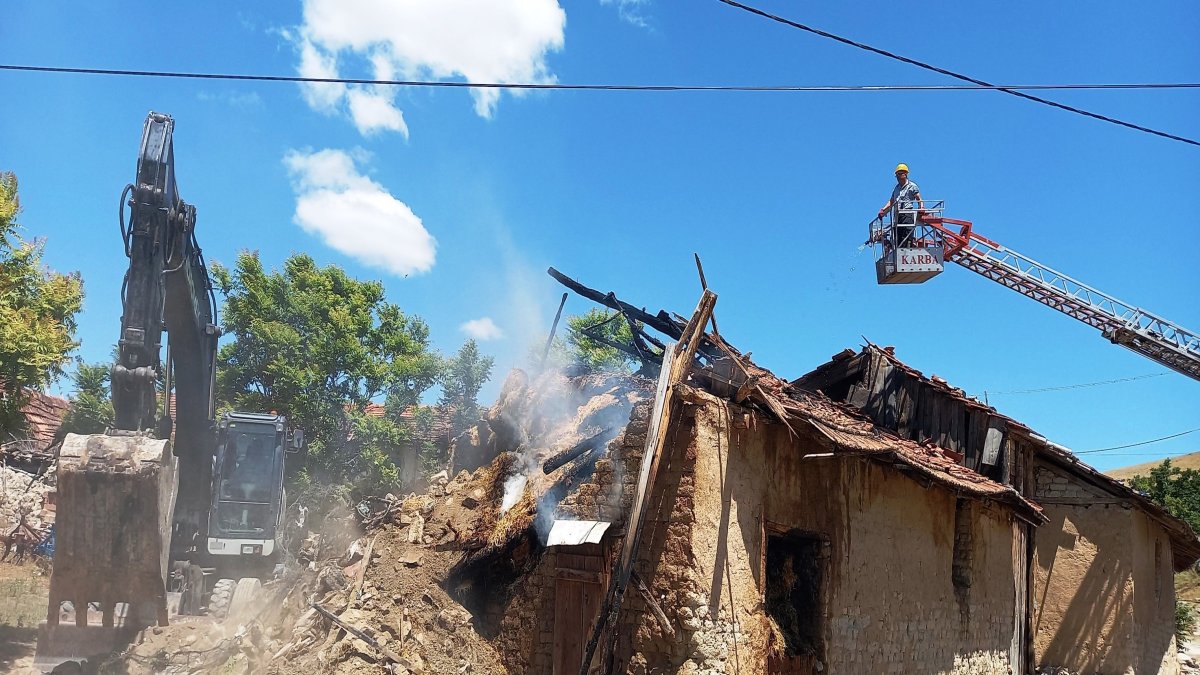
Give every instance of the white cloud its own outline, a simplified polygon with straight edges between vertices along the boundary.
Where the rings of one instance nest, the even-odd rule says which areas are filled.
[[[203,102],[223,104],[233,108],[246,111],[259,109],[263,108],[263,102],[258,92],[240,92],[229,90],[213,92],[203,90],[197,93],[197,99]]]
[[[362,89],[351,89],[347,94],[350,114],[358,130],[364,135],[387,130],[400,132],[407,138],[408,130],[402,112],[391,102],[391,96]]]
[[[324,78],[329,79],[338,77],[336,57],[323,53],[304,40],[301,44],[300,63],[298,68],[299,76],[309,78]],[[346,93],[346,85],[338,83],[304,83],[301,88],[305,98],[311,107],[319,111],[329,113],[336,112],[338,104]]]
[[[647,19],[643,11],[649,3],[649,0],[600,0],[602,5],[616,5],[619,17],[623,20],[636,26],[643,28],[648,28],[649,26]]]
[[[504,333],[494,322],[490,317],[484,317],[467,321],[460,325],[460,329],[470,337],[480,341],[494,340],[504,337]]]
[[[359,172],[354,159],[343,150],[328,149],[315,152],[290,151],[283,159],[292,177],[297,203],[293,221],[303,229],[319,237],[329,246],[366,264],[399,275],[419,274],[432,270],[436,257],[436,241],[409,207],[397,199],[382,186]]]
[[[299,73],[311,77],[336,77],[348,61],[366,61],[374,79],[419,78],[461,78],[471,82],[548,83],[556,81],[546,62],[547,55],[563,48],[566,14],[555,0],[304,0],[304,22],[292,37],[299,45]],[[305,84],[305,99],[313,108],[326,113],[341,110],[344,105],[362,134],[382,130],[407,131],[401,112],[394,105],[394,89],[326,84]],[[476,113],[490,118],[499,99],[500,89],[472,90]]]

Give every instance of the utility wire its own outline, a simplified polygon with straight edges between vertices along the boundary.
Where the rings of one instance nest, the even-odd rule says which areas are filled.
[[[734,0],[717,0],[720,2],[767,19],[860,49],[874,53],[927,70],[985,87],[991,88],[1032,101],[1128,128],[1193,145],[1200,146],[1200,141],[1165,132],[1085,110],[1022,92],[1013,87],[1000,87],[981,80],[846,38],[784,18]]]
[[[1105,448],[1087,450],[1074,452],[1077,455],[1096,453],[1141,446],[1168,440],[1200,431],[1200,428],[1193,429],[1171,435],[1136,443]]]
[[[1200,82],[1136,83],[1084,83],[996,85],[981,83],[966,85],[684,85],[572,83],[516,83],[414,80],[385,80],[358,78],[337,78],[217,73],[60,67],[0,64],[0,70],[27,72],[188,79],[370,85],[478,89],[620,91],[666,92],[671,91],[790,92],[954,91],[1061,90],[1154,90],[1200,89]]]
[[[1156,457],[1164,459],[1175,459],[1182,456],[1200,452],[1200,450],[1192,450],[1183,452],[1171,451],[1171,456],[1164,456],[1163,452],[1152,452],[1118,453],[1113,453],[1105,456],[1108,457]]]
[[[1020,390],[998,391],[984,391],[985,396],[998,395],[1013,395],[1059,391],[1086,388],[1128,382],[1158,377],[1169,374],[1167,371],[1124,378],[1086,383]]]

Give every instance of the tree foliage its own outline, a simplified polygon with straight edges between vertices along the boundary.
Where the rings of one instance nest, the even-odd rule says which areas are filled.
[[[61,433],[89,434],[102,433],[114,423],[114,415],[109,384],[110,366],[106,364],[93,364],[79,363],[72,377],[75,387],[75,392],[71,399],[71,407],[64,418],[61,428]]]
[[[396,304],[386,302],[381,282],[356,280],[336,266],[319,267],[311,257],[297,253],[286,260],[281,271],[266,271],[255,253],[243,252],[232,269],[214,264],[213,275],[224,298],[223,329],[234,338],[219,351],[218,390],[222,405],[245,411],[275,410],[288,416],[290,423],[304,429],[309,440],[309,456],[329,477],[381,484],[394,480],[395,464],[388,459],[405,432],[387,418],[369,418],[362,412],[371,400],[385,396],[397,405],[414,404],[439,375],[440,359],[429,347],[429,329],[421,319],[405,315]]]
[[[10,172],[0,172],[0,429],[11,430],[20,424],[20,409],[24,402],[24,388],[40,389],[61,375],[69,354],[79,345],[74,337],[76,326],[75,317],[81,307],[83,295],[82,282],[78,274],[58,274],[46,269],[42,262],[44,242],[36,240],[30,241],[21,238],[16,220],[20,210],[16,176]]]
[[[593,333],[615,343],[629,345],[632,341],[632,332],[626,319],[612,309],[592,308],[585,314],[568,317],[567,348],[568,361],[582,365],[590,370],[601,371],[630,372],[636,361],[628,354],[586,334],[585,331]]]
[[[1176,600],[1175,623],[1175,633],[1178,644],[1182,645],[1191,641],[1197,625],[1197,621],[1196,616],[1191,604],[1185,602]]]
[[[481,388],[489,379],[494,363],[494,359],[480,354],[476,341],[470,338],[459,350],[456,354],[445,361],[441,379],[442,394],[439,400],[439,406],[443,408],[450,420],[452,436],[456,436],[479,419],[480,412],[477,397]]]
[[[1164,507],[1170,513],[1188,523],[1195,531],[1200,532],[1200,471],[1193,469],[1181,469],[1171,463],[1170,459],[1166,459],[1159,466],[1152,468],[1148,476],[1137,475],[1130,480],[1131,487],[1148,495],[1152,501]]]

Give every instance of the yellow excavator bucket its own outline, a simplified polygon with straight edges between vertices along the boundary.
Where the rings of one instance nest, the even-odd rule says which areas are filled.
[[[100,655],[126,643],[137,631],[152,624],[167,625],[167,581],[171,532],[177,482],[176,463],[169,442],[138,434],[66,435],[58,460],[56,538],[46,622],[39,629],[37,661],[43,664]]]

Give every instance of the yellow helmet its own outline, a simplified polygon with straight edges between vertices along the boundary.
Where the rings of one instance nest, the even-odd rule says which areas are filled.
[[[904,163],[899,163],[895,169],[895,173],[904,172],[909,172],[908,166]]]

